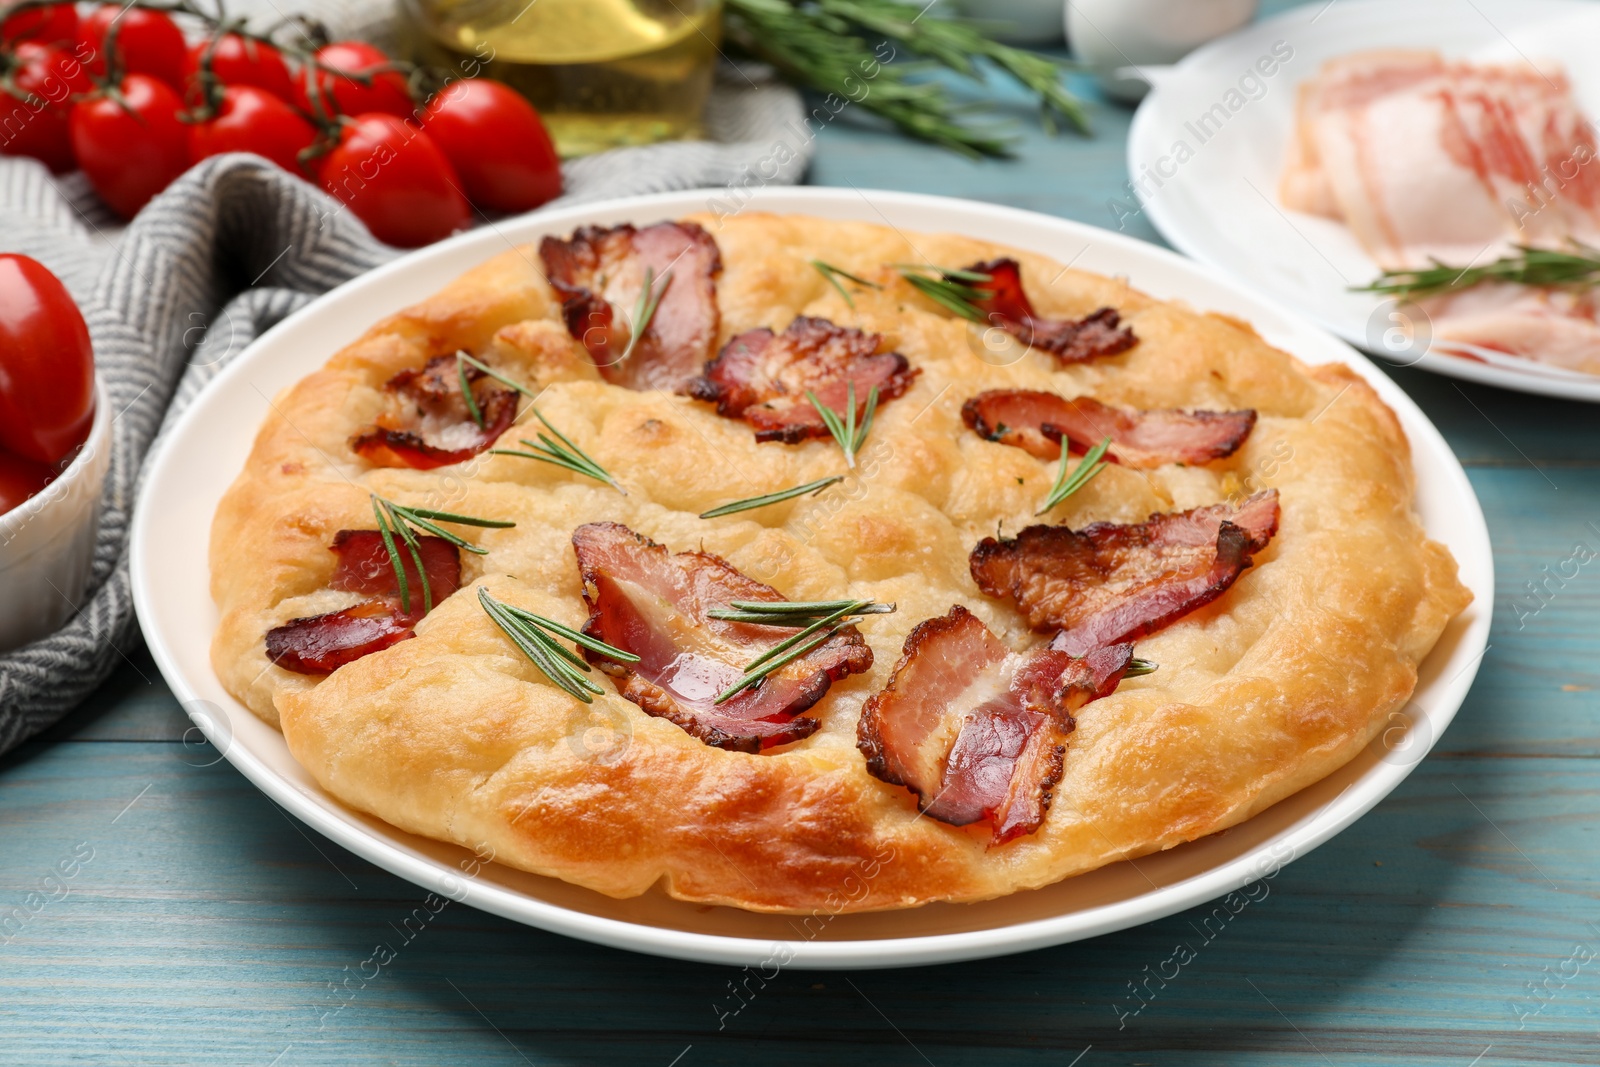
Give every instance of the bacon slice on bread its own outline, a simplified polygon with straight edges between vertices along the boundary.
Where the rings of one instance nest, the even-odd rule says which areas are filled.
[[[460,584],[459,548],[440,537],[420,536],[417,543],[430,596],[424,596],[421,578],[409,551],[400,548],[409,592],[409,612],[403,602],[391,559],[378,530],[346,530],[338,532],[330,549],[339,556],[329,588],[367,596],[364,601],[340,611],[294,619],[266,633],[267,657],[280,667],[302,674],[327,674],[345,664],[414,636],[414,626],[424,615],[430,597],[434,606],[456,591]]]
[[[716,699],[743,676],[747,665],[796,630],[709,618],[708,611],[736,601],[784,601],[778,591],[745,575],[716,555],[698,551],[674,553],[618,523],[600,522],[579,526],[572,538],[584,585],[584,596],[591,612],[584,632],[641,659],[626,665],[586,651],[591,662],[615,678],[621,694],[650,714],[667,719],[710,746],[749,753],[809,737],[820,724],[801,714],[821,699],[835,680],[870,669],[873,653],[854,627],[846,627],[822,644],[720,704]]]
[[[992,845],[1035,831],[1041,825],[1062,770],[1066,739],[1075,727],[1074,713],[1087,703],[1114,691],[1131,662],[1131,644],[1102,649],[1080,658],[1046,646],[1019,653],[1008,648],[971,612],[957,604],[944,616],[922,622],[909,634],[889,685],[866,702],[858,727],[858,746],[875,778],[913,790],[921,812],[955,826],[989,820]]]
[[[457,357],[452,354],[433,357],[422,368],[403,371],[389,380],[385,387],[391,398],[391,407],[372,428],[352,438],[351,448],[374,465],[425,470],[467,461],[490,447],[515,421],[519,395],[513,390],[499,387],[492,377],[469,365],[465,373],[483,422],[481,427],[473,417],[461,391],[461,375]]]
[[[609,228],[587,226],[577,229],[569,240],[546,236],[540,243],[540,254],[549,282],[563,302],[563,317],[570,335],[584,345],[604,380],[631,389],[677,391],[698,374],[710,356],[721,324],[715,283],[723,268],[717,243],[703,228],[693,222],[664,222],[638,229],[629,223]],[[629,347],[647,278],[659,298],[638,341]]]
[[[1157,515],[1137,524],[1095,523],[1076,531],[1066,526],[1030,525],[1012,539],[985,538],[972,551],[969,562],[973,578],[986,594],[1013,599],[1035,630],[1060,631],[1051,646],[1075,655],[1133,640],[1155,632],[1221,596],[1252,563],[1252,557],[1265,549],[1278,529],[1279,507],[1276,489],[1248,497],[1236,507],[1228,503]]]
[[[989,276],[988,282],[962,282],[986,295],[972,302],[989,322],[999,326],[1029,346],[1049,351],[1062,363],[1071,364],[1121,353],[1135,346],[1139,341],[1130,327],[1122,324],[1119,313],[1113,308],[1103,307],[1080,319],[1047,319],[1037,315],[1023,286],[1019,264],[1014,259],[1001,258],[971,265],[964,271]]]
[[[973,397],[963,404],[962,415],[968,427],[987,439],[1021,448],[1040,459],[1057,459],[1064,438],[1075,452],[1086,452],[1108,436],[1112,439],[1106,458],[1132,468],[1150,469],[1171,463],[1198,465],[1233,454],[1243,443],[1256,423],[1256,411],[1186,411],[1174,409],[1142,410],[1110,406],[1088,396],[1068,400],[1050,392],[1027,390],[990,390]]]
[[[806,395],[808,391],[843,419],[848,415],[850,389],[853,384],[858,420],[863,416],[870,392],[877,387],[880,403],[903,395],[918,373],[899,352],[881,352],[882,336],[836,325],[825,319],[803,316],[795,318],[780,335],[763,327],[734,336],[686,389],[692,397],[716,403],[719,415],[749,422],[758,440],[793,443],[830,434],[822,416]]]

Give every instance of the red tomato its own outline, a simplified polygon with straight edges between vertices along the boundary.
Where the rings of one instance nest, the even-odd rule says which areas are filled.
[[[96,192],[121,216],[128,219],[183,172],[188,166],[188,129],[178,118],[182,105],[176,93],[164,83],[152,77],[138,73],[125,75],[120,86],[121,101],[103,95],[84,98],[73,107],[70,120],[71,139],[76,158]]]
[[[0,254],[0,447],[28,461],[54,467],[88,437],[94,406],[94,366],[90,337],[85,321],[65,287],[48,269],[34,259],[20,254]]]
[[[318,70],[307,64],[295,86],[295,103],[304,111],[314,115],[318,113],[311,101],[308,87],[314,74],[318,76],[317,84],[322,92],[324,106],[336,114],[354,116],[372,112],[381,112],[404,118],[412,117],[416,109],[403,76],[392,71],[371,75],[370,85],[365,85],[348,76]],[[317,60],[336,71],[358,74],[391,61],[379,48],[362,42],[333,42],[314,53]]]
[[[228,32],[217,42],[211,57],[211,70],[225,86],[244,85],[260,88],[286,101],[294,100],[294,88],[288,67],[279,51],[270,45]],[[185,83],[191,82],[199,71],[201,58],[209,42],[203,41],[189,49],[185,62]]]
[[[222,102],[214,118],[189,126],[189,158],[191,163],[226,152],[252,152],[265,157],[291,173],[302,176],[306,173],[299,163],[298,153],[312,144],[316,137],[316,130],[309,122],[277,96],[255,86],[238,85],[225,87]]]
[[[68,44],[74,41],[80,23],[74,4],[64,3],[24,11],[6,18],[0,25],[0,41],[11,43],[26,40],[48,43]]]
[[[118,26],[114,43],[123,73],[141,73],[157,78],[178,92],[182,92],[187,45],[181,31],[164,12],[104,4],[96,8],[80,23],[79,41],[89,48],[87,64],[93,74],[102,75],[106,72],[104,39],[109,28],[114,21]]]
[[[557,196],[562,188],[559,159],[538,113],[525,98],[502,83],[486,79],[464,79],[451,84],[432,98],[423,117],[423,128],[445,153],[461,177],[468,199],[480,207],[506,212],[527,211]]]
[[[93,85],[82,65],[64,50],[53,45],[24,42],[15,46],[16,65],[10,71],[12,84],[36,99],[24,99],[0,90],[0,153],[25,156],[41,160],[57,173],[71,170],[75,165],[69,131],[71,97],[91,91]]]
[[[460,190],[460,181],[449,162],[430,137],[399,118],[386,114],[368,113],[347,122],[341,130],[339,143],[323,159],[319,176],[324,189],[348,205],[379,240],[401,247],[416,247],[433,242],[466,227],[471,210]]]
[[[28,460],[0,448],[0,515],[16,508],[48,485],[55,477],[56,471],[51,467]]]

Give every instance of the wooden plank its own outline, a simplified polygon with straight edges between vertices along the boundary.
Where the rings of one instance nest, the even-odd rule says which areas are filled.
[[[665,1063],[692,1044],[682,1063],[814,1063],[821,1049],[860,1049],[887,1063],[938,1063],[1066,1063],[1092,1043],[1091,1064],[1469,1063],[1491,1045],[1481,1064],[1596,1062],[1600,1050],[1594,1030],[1600,962],[1567,963],[1581,945],[1600,955],[1599,871],[1578,833],[1600,820],[1600,763],[1587,759],[1427,759],[1393,797],[1348,831],[1243,896],[1108,937],[1013,958],[910,973],[780,973],[724,1023],[738,971],[648,958],[582,944],[454,905],[406,926],[425,894],[295,825],[228,766],[189,767],[176,744],[36,743],[8,761],[0,781],[0,923],[77,848],[93,854],[0,948],[0,1061],[21,1063],[246,1062],[314,1063],[439,1062],[508,1063]],[[388,945],[394,960],[368,964],[377,945]]]

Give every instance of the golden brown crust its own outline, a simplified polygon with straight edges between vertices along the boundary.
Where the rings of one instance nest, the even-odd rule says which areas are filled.
[[[721,337],[810,314],[878,333],[922,371],[907,395],[881,410],[855,476],[826,494],[706,522],[695,515],[718,504],[837,473],[841,457],[832,441],[757,444],[749,427],[689,398],[604,385],[566,331],[530,250],[509,252],[371,331],[276,400],[243,473],[220,505],[212,533],[212,591],[223,612],[212,659],[227,689],[283,732],[295,756],[330,793],[405,830],[493,851],[503,862],[623,897],[659,886],[677,898],[764,910],[861,910],[990,898],[1161,849],[1231,826],[1339,767],[1365,746],[1414,688],[1418,663],[1469,597],[1446,550],[1426,539],[1411,509],[1414,476],[1399,421],[1358,376],[1342,366],[1306,367],[1230,319],[1155,300],[1118,282],[965,237],[899,234],[883,227],[749,213],[707,225],[722,249]],[[1163,668],[1080,710],[1052,807],[1040,831],[991,850],[987,832],[919,818],[910,793],[871,778],[854,743],[860,705],[885,684],[908,630],[962,602],[1015,649],[1039,640],[1011,607],[978,592],[966,556],[980,538],[1029,525],[1055,466],[967,431],[959,414],[966,398],[989,388],[1041,389],[1135,408],[1256,409],[1259,422],[1237,453],[1203,467],[1110,468],[1046,517],[1051,522],[1129,521],[1278,488],[1281,532],[1225,596],[1137,646]],[[764,756],[714,750],[609,691],[587,707],[545,682],[477,606],[475,588],[578,627],[585,616],[569,537],[580,523],[615,520],[676,550],[705,548],[797,600],[861,596],[901,605],[861,626],[877,658],[871,672],[839,681],[813,710],[823,726],[808,739]],[[325,589],[337,529],[370,525],[369,489],[404,501],[517,521],[516,529],[473,532],[489,556],[463,556],[463,588],[418,625],[417,636],[317,680],[290,674],[265,660],[263,633],[289,618],[344,606]],[[349,451],[348,438],[372,421],[390,375],[460,345],[542,389],[541,410],[626,484],[628,497],[545,464],[490,455],[433,472],[370,468]],[[1062,368],[1049,355],[1010,347],[931,306],[884,266],[907,260],[962,263],[1015,255],[1039,314],[1063,319],[1114,306],[1141,341],[1117,356]],[[809,264],[815,258],[885,285],[853,294],[853,310]]]

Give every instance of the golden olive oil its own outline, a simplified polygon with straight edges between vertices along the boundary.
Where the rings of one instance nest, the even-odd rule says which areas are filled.
[[[459,74],[484,75],[502,80],[527,96],[539,110],[563,156],[583,155],[613,147],[701,136],[701,115],[711,84],[720,38],[722,0],[402,0],[401,7],[410,49],[417,61]]]

